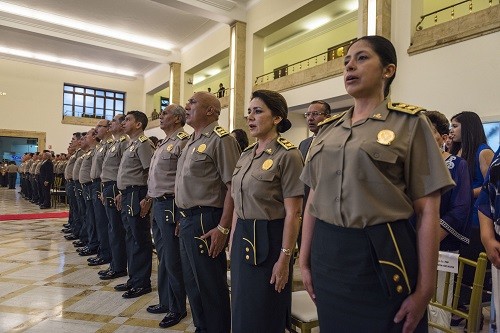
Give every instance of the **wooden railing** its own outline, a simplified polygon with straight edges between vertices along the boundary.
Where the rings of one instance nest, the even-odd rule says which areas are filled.
[[[347,52],[350,46],[356,39],[352,39],[345,42],[334,46],[330,48],[325,52],[289,65],[282,66],[276,69],[271,72],[256,77],[255,84],[256,85],[262,84],[279,78],[288,75],[325,63],[331,60],[339,58],[344,56]]]
[[[481,10],[494,5],[498,5],[500,2],[500,0],[464,0],[429,13],[420,16],[420,21],[417,23],[416,28],[417,31],[424,29],[424,20],[432,16],[434,17],[434,24],[442,23],[451,19],[469,14],[475,11]],[[468,5],[468,8],[464,7]]]

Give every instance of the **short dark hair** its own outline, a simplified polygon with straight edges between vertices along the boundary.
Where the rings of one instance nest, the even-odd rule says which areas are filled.
[[[430,121],[435,127],[438,133],[441,135],[449,134],[450,123],[446,117],[445,115],[440,112],[436,111],[425,111],[424,114],[428,117]]]
[[[283,119],[278,123],[277,127],[278,133],[283,133],[290,129],[292,125],[290,121],[287,118],[288,114],[288,110],[287,103],[284,97],[279,93],[275,91],[265,90],[257,90],[252,93],[251,99],[258,98],[262,100],[266,106],[270,109],[273,116],[278,116]]]
[[[391,64],[397,65],[397,57],[395,49],[393,44],[387,39],[381,36],[375,35],[371,35],[369,36],[365,36],[358,39],[353,44],[359,41],[365,41],[370,44],[371,48],[377,54],[380,59],[382,66],[385,67]],[[396,70],[393,75],[388,79],[386,84],[384,88],[384,97],[388,96],[390,91],[390,87],[396,75]]]
[[[132,111],[127,112],[127,115],[132,115],[134,118],[136,122],[140,122],[142,126],[142,130],[145,130],[148,124],[148,118],[146,114],[140,111],[136,110],[132,110]]]
[[[74,136],[78,139],[82,138],[81,137],[81,133],[80,132],[76,132],[72,134],[74,135],[72,136]]]
[[[324,110],[327,115],[331,114],[331,109],[330,105],[326,102],[322,100],[315,100],[311,102],[310,105],[317,104],[318,104],[322,105]]]
[[[248,137],[246,133],[243,129],[241,129],[237,128],[239,129],[235,129],[230,133],[234,134],[234,136],[240,147],[241,151],[248,147],[249,143]]]

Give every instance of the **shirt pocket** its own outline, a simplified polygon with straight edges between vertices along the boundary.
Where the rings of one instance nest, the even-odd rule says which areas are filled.
[[[205,154],[196,152],[192,154],[191,159],[191,166],[189,169],[192,175],[195,176],[204,177],[207,173],[209,167],[208,165],[209,159],[207,155]]]
[[[272,182],[275,177],[276,176],[274,172],[260,170],[258,171],[254,171],[251,176],[257,180],[267,182]]]
[[[381,183],[392,182],[403,177],[402,171],[400,167],[397,163],[398,159],[398,154],[392,150],[389,146],[385,146],[375,142],[363,142],[360,146],[358,165],[358,178],[365,181]]]
[[[160,155],[160,159],[163,161],[162,165],[166,166],[168,167],[164,169],[171,170],[176,170],[177,166],[178,157],[170,152],[165,151]]]

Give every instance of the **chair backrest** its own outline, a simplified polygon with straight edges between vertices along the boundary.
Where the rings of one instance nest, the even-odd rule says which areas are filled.
[[[471,333],[480,331],[478,326],[481,308],[483,288],[486,271],[487,261],[487,257],[485,253],[481,252],[476,262],[462,257],[458,257],[459,263],[458,272],[455,285],[453,289],[453,296],[451,304],[448,304],[448,288],[453,282],[452,274],[448,272],[445,273],[445,280],[442,295],[437,295],[437,285],[434,294],[429,304],[457,316],[467,320],[467,332]],[[458,308],[459,299],[461,291],[463,274],[465,265],[471,266],[475,269],[474,278],[471,294],[470,303],[468,307],[468,311],[463,311]],[[429,321],[429,326],[439,329],[445,332],[454,332],[447,327],[444,327],[438,324]]]

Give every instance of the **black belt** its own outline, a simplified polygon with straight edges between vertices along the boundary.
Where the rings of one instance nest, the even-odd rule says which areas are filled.
[[[213,212],[218,210],[222,210],[222,208],[213,207],[207,206],[194,206],[196,207],[186,208],[188,209],[179,208],[179,213],[180,213],[182,217],[198,215],[204,213],[208,213]]]
[[[102,182],[102,185],[105,187],[109,185],[113,185],[117,183],[116,181],[105,181],[107,182]]]
[[[91,182],[93,181],[88,181],[90,182],[81,183],[82,186],[88,186],[93,183]]]
[[[147,188],[147,185],[131,185],[133,186],[128,186],[123,190],[120,191],[124,194],[132,192],[136,190],[138,190],[142,189]]]
[[[92,182],[101,182],[101,178],[95,178],[97,179],[93,179]]]
[[[158,202],[159,202],[165,201],[169,199],[174,199],[174,194],[165,194],[159,197],[155,197],[154,200]]]

